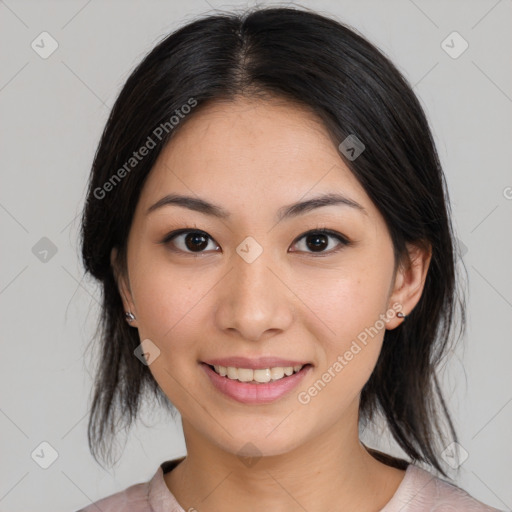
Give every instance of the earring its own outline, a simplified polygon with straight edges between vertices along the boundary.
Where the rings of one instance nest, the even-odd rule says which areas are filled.
[[[405,319],[407,315],[406,315],[402,312],[398,312],[397,315],[397,317]]]
[[[126,320],[129,322],[131,322],[137,318],[129,311],[125,313]]]

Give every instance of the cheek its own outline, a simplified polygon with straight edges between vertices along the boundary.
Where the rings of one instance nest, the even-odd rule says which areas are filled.
[[[381,258],[361,255],[348,262],[345,267],[315,280],[315,286],[304,292],[307,298],[307,304],[316,315],[307,315],[311,319],[310,330],[317,333],[320,348],[317,352],[319,366],[318,373],[330,372],[323,380],[334,383],[327,386],[335,393],[342,389],[352,397],[358,393],[370,376],[379,356],[386,325],[382,318],[388,310],[388,295],[393,269],[393,256],[391,250],[381,252]],[[331,393],[327,392],[325,398]]]
[[[185,391],[187,384],[197,379],[194,357],[198,353],[201,340],[204,340],[204,322],[198,321],[198,315],[205,315],[205,301],[208,290],[215,284],[198,278],[197,274],[172,268],[167,265],[153,263],[151,266],[139,266],[139,273],[134,269],[134,283],[132,290],[136,301],[139,336],[141,340],[150,339],[160,350],[159,356],[149,365],[149,369],[157,383],[174,405],[182,412],[190,409],[190,395]]]
[[[190,272],[183,272],[153,265],[149,271],[143,273],[133,291],[137,301],[137,309],[141,335],[159,340],[167,346],[178,336],[185,342],[184,329],[188,338],[194,338],[194,332],[198,327],[198,322],[192,321],[200,309],[201,300],[205,298],[211,285],[204,280],[198,279],[197,275]]]
[[[321,272],[315,269],[308,272],[303,272],[301,276],[302,288],[300,295],[306,298],[305,302],[308,306],[327,327],[328,339],[335,345],[342,344],[365,329],[374,325],[380,314],[384,313],[388,306],[387,302],[389,289],[392,276],[392,260],[388,262],[362,256],[353,258],[342,267],[329,272]]]
[[[328,332],[327,336],[321,336],[316,320],[317,346],[316,355],[318,364],[313,377],[297,391],[297,401],[303,405],[306,416],[312,418],[323,417],[323,421],[328,424],[335,421],[350,411],[355,414],[358,408],[352,406],[371,375],[379,356],[385,331],[383,322],[379,317],[383,312],[387,288],[387,282],[377,285],[376,281],[362,276],[352,277],[339,278],[328,287],[324,287],[324,293],[315,297],[317,304],[313,309],[319,311],[320,320],[330,328],[322,328],[322,332]]]
[[[328,336],[322,338],[323,347],[319,355],[321,368],[336,370],[347,377],[352,376],[358,379],[358,375],[368,378],[375,364],[379,354],[384,333],[384,324],[379,320],[379,316],[383,311],[386,287],[376,287],[375,281],[366,281],[362,279],[337,280],[328,291],[317,299],[323,301],[323,308],[317,308],[321,320],[329,327]],[[340,372],[339,365],[332,367],[341,357],[344,372]]]

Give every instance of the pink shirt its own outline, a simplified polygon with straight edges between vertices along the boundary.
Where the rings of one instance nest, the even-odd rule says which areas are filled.
[[[393,496],[380,512],[502,512],[497,509],[487,506],[473,498],[462,489],[434,476],[418,466],[408,464],[404,478]],[[163,462],[149,482],[135,484],[122,491],[102,499],[76,512],[185,512],[167,487],[163,477],[164,473],[171,471],[184,457]]]

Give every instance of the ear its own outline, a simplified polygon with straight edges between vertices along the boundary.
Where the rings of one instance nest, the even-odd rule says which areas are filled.
[[[116,283],[123,302],[123,307],[125,312],[131,311],[136,318],[137,316],[135,305],[133,300],[129,283],[124,273],[121,269],[118,260],[118,252],[116,247],[113,247],[111,251],[110,258],[111,265]],[[137,319],[128,323],[133,327],[138,327]]]
[[[403,307],[399,311],[408,316],[419,301],[423,292],[425,282],[432,255],[431,247],[425,248],[418,245],[406,244],[408,252],[408,260],[405,266],[400,265],[397,270],[391,294],[389,300],[388,308],[391,309],[394,304],[399,304]],[[387,322],[386,329],[392,330],[405,320],[396,316]]]

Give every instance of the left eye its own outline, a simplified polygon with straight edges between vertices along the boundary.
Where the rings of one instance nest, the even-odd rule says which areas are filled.
[[[317,252],[324,253],[333,253],[338,251],[342,247],[350,244],[349,240],[339,233],[337,232],[326,229],[315,229],[317,230],[310,231],[302,235],[298,240],[299,241],[303,239],[308,240],[305,245],[310,249],[313,249],[313,253]],[[328,251],[324,250],[329,244],[329,238],[337,240],[340,247]]]
[[[193,254],[199,254],[206,251],[210,240],[215,248],[220,248],[207,233],[199,230],[182,229],[170,233],[165,237],[162,243],[166,245],[174,245],[177,249],[171,248],[172,251]],[[325,229],[315,229],[301,235],[293,244],[297,244],[304,239],[306,248],[311,250],[312,253],[333,253],[338,251],[344,246],[350,245],[350,241],[338,232]],[[324,250],[329,246],[329,239],[338,241],[338,248],[332,249],[328,251]],[[180,243],[176,243],[176,239],[182,243],[180,248]],[[181,239],[182,235],[185,239]]]

